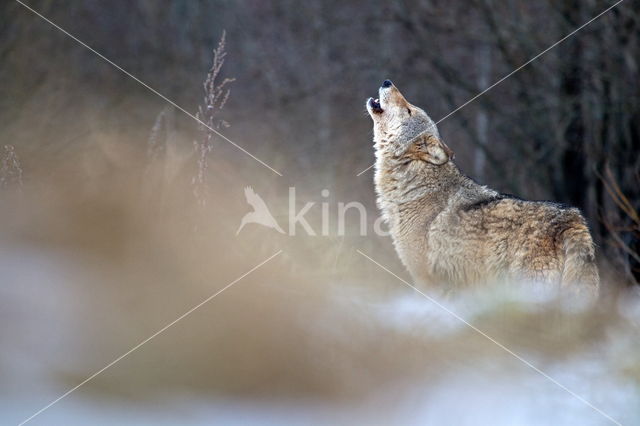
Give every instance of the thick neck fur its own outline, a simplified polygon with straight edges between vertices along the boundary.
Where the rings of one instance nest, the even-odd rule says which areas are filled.
[[[456,165],[451,161],[439,166],[423,161],[402,157],[396,157],[391,153],[383,149],[376,153],[377,157],[375,177],[376,190],[378,195],[378,204],[391,227],[392,233],[409,224],[419,220],[416,225],[425,226],[447,207],[454,196],[460,188],[472,182],[460,172]]]
[[[431,272],[425,265],[425,256],[431,244],[429,230],[441,213],[455,211],[466,203],[479,201],[491,197],[495,197],[497,193],[479,185],[461,173],[457,166],[450,160],[440,166],[406,156],[395,156],[392,152],[379,148],[376,152],[377,159],[376,163],[375,180],[378,206],[382,211],[383,217],[389,226],[394,245],[403,263],[411,272],[414,278],[429,282]]]

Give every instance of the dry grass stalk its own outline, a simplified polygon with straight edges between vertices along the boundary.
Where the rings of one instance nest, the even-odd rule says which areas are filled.
[[[199,204],[203,205],[206,203],[205,194],[207,183],[208,155],[213,147],[213,142],[216,135],[212,130],[230,126],[225,120],[222,120],[219,116],[229,97],[230,93],[229,84],[233,82],[235,78],[225,78],[220,82],[218,82],[222,68],[224,64],[226,55],[226,34],[223,30],[218,46],[213,51],[213,63],[203,84],[204,92],[203,104],[198,107],[197,117],[201,122],[199,126],[200,138],[194,142],[197,162],[197,170],[192,179],[194,194]]]
[[[609,242],[621,255],[617,257],[622,265],[625,277],[634,284],[638,284],[638,276],[640,276],[640,215],[637,209],[621,189],[609,167],[607,166],[604,171],[604,176],[599,175],[607,193],[615,204],[623,214],[622,218],[613,223],[609,217],[602,217],[601,220],[609,232]],[[638,184],[640,184],[640,177],[638,177]]]
[[[151,163],[160,157],[165,153],[169,130],[166,116],[169,108],[165,108],[157,116],[149,136],[147,146],[147,156],[150,163]]]
[[[19,190],[23,185],[22,177],[22,170],[19,159],[12,145],[4,145],[4,155],[0,169],[0,188],[5,188],[16,185]]]

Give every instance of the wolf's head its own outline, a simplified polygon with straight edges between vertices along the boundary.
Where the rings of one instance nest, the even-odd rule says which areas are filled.
[[[379,90],[379,95],[377,99],[371,98],[367,99],[366,108],[374,123],[374,140],[377,151],[388,153],[396,157],[409,157],[416,160],[424,161],[436,165],[443,165],[453,158],[453,152],[441,140],[436,126],[432,119],[420,108],[409,103],[390,80],[385,80]]]

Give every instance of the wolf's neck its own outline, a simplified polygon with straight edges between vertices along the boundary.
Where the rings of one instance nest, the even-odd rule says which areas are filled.
[[[422,213],[433,213],[425,215],[428,217],[445,209],[451,198],[468,179],[463,175],[455,164],[449,162],[440,166],[436,166],[419,161],[406,162],[402,160],[379,158],[376,164],[375,182],[381,209],[387,213],[393,213],[389,209],[393,210],[398,214],[402,213],[401,206],[409,206],[413,204],[419,204],[423,210]]]

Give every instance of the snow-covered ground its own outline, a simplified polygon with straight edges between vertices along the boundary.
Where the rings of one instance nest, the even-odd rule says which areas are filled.
[[[552,298],[515,291],[486,292],[486,296],[439,301],[446,307],[505,345],[550,377],[552,381],[430,301],[414,292],[386,297],[361,295],[362,285],[334,288],[313,313],[287,315],[279,327],[300,328],[312,344],[311,352],[301,352],[287,374],[303,376],[312,375],[306,369],[345,376],[337,388],[348,387],[351,381],[358,382],[357,393],[344,397],[295,389],[271,395],[268,385],[255,393],[226,391],[225,385],[212,382],[211,391],[171,385],[135,399],[120,393],[83,386],[31,420],[29,424],[58,425],[210,425],[393,424],[414,425],[437,424],[474,425],[590,425],[615,424],[609,417],[625,425],[640,424],[640,389],[638,385],[640,304],[633,294],[617,303],[617,319],[604,327],[601,334],[575,350],[535,349],[537,341],[559,346],[557,337],[545,342],[544,326],[529,328],[511,320],[513,309],[526,317],[537,318]],[[60,378],[59,372],[77,368],[77,377],[86,377],[96,370],[95,362],[90,369],[83,361],[88,332],[87,324],[113,311],[108,302],[83,308],[87,297],[85,284],[96,278],[96,270],[103,268],[80,256],[14,246],[0,257],[2,324],[0,370],[0,424],[18,424],[64,393],[78,378]],[[185,374],[198,374],[199,365],[189,365],[189,358],[179,364]],[[111,385],[127,389],[127,374],[120,374]],[[128,324],[125,319],[110,325],[113,334]],[[104,372],[106,376],[120,369],[132,368],[123,362]],[[585,314],[574,306],[564,307],[569,316]],[[247,374],[229,362],[230,376]],[[283,358],[296,344],[282,347]],[[291,292],[289,298],[306,297],[305,293]],[[109,353],[100,359],[114,359]],[[206,350],[195,345],[193,351]],[[256,361],[264,354],[255,353]]]

